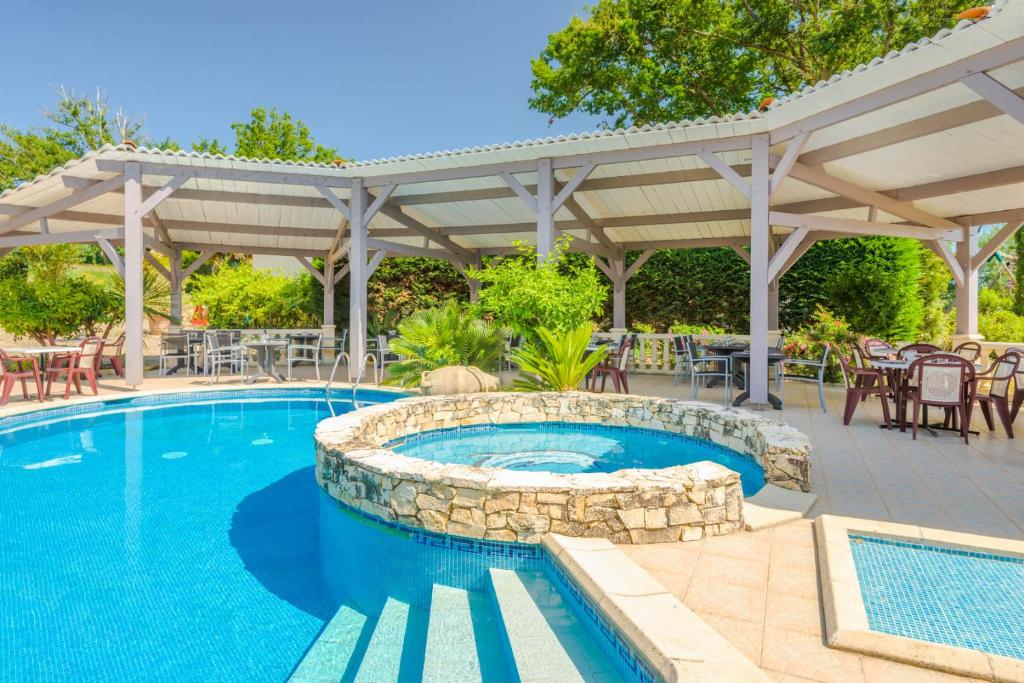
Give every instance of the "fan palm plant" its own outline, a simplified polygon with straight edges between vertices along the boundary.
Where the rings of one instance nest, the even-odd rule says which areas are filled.
[[[607,348],[603,346],[587,355],[587,350],[593,329],[591,324],[587,323],[572,330],[561,332],[540,328],[535,331],[537,340],[528,342],[513,353],[512,360],[520,366],[521,373],[513,388],[523,391],[569,391],[577,389],[587,376],[607,356]]]
[[[455,301],[450,301],[437,308],[417,311],[404,319],[398,325],[399,336],[389,342],[390,349],[401,358],[388,366],[388,376],[384,383],[409,387],[419,386],[422,372],[453,365],[474,366],[486,371],[493,371],[498,365],[503,347],[505,330],[491,323],[474,317]]]

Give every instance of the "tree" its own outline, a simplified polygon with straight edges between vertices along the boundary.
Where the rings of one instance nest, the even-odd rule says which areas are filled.
[[[549,260],[538,262],[534,248],[520,245],[521,256],[503,259],[483,269],[467,269],[467,274],[482,283],[477,310],[518,334],[531,337],[542,327],[554,332],[566,332],[587,323],[602,311],[607,297],[607,286],[602,283],[592,261],[569,258],[567,238],[559,241]]]
[[[1014,278],[1015,284],[1013,292],[1013,311],[1018,315],[1024,315],[1024,230],[1019,229],[1014,233],[1013,244],[1016,257],[1014,268]]]
[[[287,112],[279,112],[275,109],[267,110],[261,107],[251,110],[250,121],[231,123],[235,138],[234,155],[260,159],[277,159],[293,161],[310,161],[328,164],[338,158],[337,149],[324,146],[313,140],[308,126],[300,120],[294,118]],[[202,138],[193,145],[194,150],[214,154],[227,154],[227,149],[219,140]]]
[[[607,117],[615,127],[749,111],[765,96],[790,93],[951,25],[956,12],[972,5],[972,0],[823,0],[811,3],[794,0],[598,0],[587,18],[574,17],[565,28],[549,36],[546,48],[532,63],[532,108],[559,118],[578,111]]]

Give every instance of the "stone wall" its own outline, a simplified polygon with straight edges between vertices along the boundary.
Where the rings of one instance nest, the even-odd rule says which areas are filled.
[[[617,543],[641,543],[695,539],[734,531],[742,527],[742,493],[738,474],[715,463],[703,462],[657,470],[634,469],[608,473],[561,474],[445,464],[401,455],[381,445],[411,433],[466,425],[548,421],[583,422],[651,428],[696,436],[747,454],[764,467],[766,480],[788,488],[808,490],[810,441],[796,430],[751,413],[702,403],[659,398],[572,392],[568,393],[497,393],[405,399],[370,407],[322,422],[316,431],[318,483],[336,500],[376,516],[416,527],[468,537],[536,543],[548,531],[568,536],[606,537]]]

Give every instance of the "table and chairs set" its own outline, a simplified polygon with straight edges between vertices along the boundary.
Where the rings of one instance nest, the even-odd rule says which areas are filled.
[[[278,337],[267,332],[247,335],[236,329],[184,329],[178,332],[161,335],[158,368],[159,375],[170,375],[182,372],[187,376],[191,374],[207,376],[211,383],[219,381],[223,374],[241,375],[243,383],[252,383],[263,376],[278,382],[292,380],[292,368],[303,365],[313,365],[319,382],[323,349],[323,333],[298,332]],[[284,374],[277,368],[279,360],[284,361]]]
[[[0,406],[7,404],[15,385],[20,383],[23,399],[30,400],[29,384],[31,380],[40,403],[51,396],[53,385],[64,379],[64,399],[69,399],[72,386],[81,394],[83,380],[88,383],[94,395],[98,395],[97,378],[104,360],[110,361],[116,374],[123,377],[123,365],[119,356],[116,360],[111,354],[121,348],[123,338],[113,341],[111,350],[105,353],[106,342],[98,337],[86,337],[78,345],[60,344],[0,348],[0,367],[2,371],[2,387],[0,391]]]
[[[920,428],[935,436],[940,431],[956,432],[968,444],[971,433],[970,424],[975,406],[979,407],[990,432],[995,430],[995,417],[999,420],[1008,438],[1014,438],[1012,425],[1024,393],[1024,349],[1009,349],[988,365],[981,357],[981,346],[976,342],[966,342],[947,352],[931,344],[910,344],[897,349],[880,340],[870,339],[854,347],[854,364],[842,354],[838,354],[847,392],[843,420],[843,425],[849,425],[858,405],[873,396],[881,400],[883,416],[882,428],[904,431],[909,427],[915,440]],[[942,422],[930,422],[929,407],[942,411]],[[892,412],[889,408],[890,399],[895,406]],[[1012,404],[1010,396],[1011,386],[1014,390]]]

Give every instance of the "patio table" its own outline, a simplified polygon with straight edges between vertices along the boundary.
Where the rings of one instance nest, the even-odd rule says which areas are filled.
[[[783,352],[771,346],[768,350],[768,365],[772,366],[788,358]],[[737,351],[730,354],[734,361],[738,361],[737,365],[739,364],[748,365],[750,360],[750,353],[748,349],[744,351]],[[750,398],[749,390],[744,386],[745,390],[732,402],[733,407],[738,407]],[[776,396],[769,392],[767,396],[769,402],[775,410],[782,410],[782,401]]]
[[[740,343],[711,342],[700,346],[705,350],[716,356],[729,356],[735,353],[746,351],[749,349],[749,345]],[[717,377],[712,377],[706,386],[712,388],[722,383],[721,379]],[[734,380],[740,382],[741,380],[734,367]]]
[[[905,404],[903,397],[903,390],[907,371],[913,361],[907,359],[899,358],[897,359],[871,359],[871,366],[884,370],[894,394],[894,400],[896,404],[896,419],[887,424],[883,423],[878,426],[881,428],[899,428],[903,431],[906,423]],[[942,423],[929,423],[928,416],[928,405],[923,405],[922,420],[921,427],[932,436],[938,436],[936,431],[951,431],[959,433],[959,429],[948,427]],[[970,431],[971,434],[978,434],[978,431]],[[980,363],[974,363],[975,367],[980,367]]]
[[[284,381],[284,377],[276,370],[276,351],[286,346],[287,342],[279,340],[270,340],[266,341],[255,341],[243,342],[243,346],[256,351],[257,362],[261,369],[263,374],[280,383]],[[243,378],[244,383],[249,384],[253,383],[259,378],[260,374],[254,374],[251,376]]]

